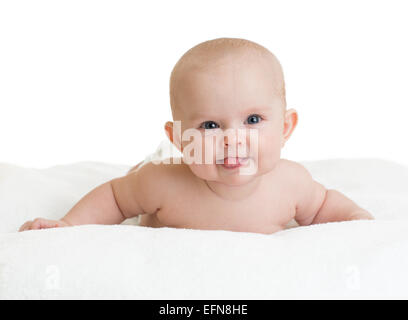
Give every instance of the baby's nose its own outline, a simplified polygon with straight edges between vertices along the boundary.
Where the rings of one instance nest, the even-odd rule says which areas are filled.
[[[224,144],[225,146],[242,145],[245,140],[242,136],[243,133],[242,132],[240,133],[235,130],[233,131],[229,131],[229,132],[224,134]]]

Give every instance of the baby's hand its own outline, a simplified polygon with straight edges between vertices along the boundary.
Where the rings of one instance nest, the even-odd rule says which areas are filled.
[[[45,229],[50,228],[65,227],[70,226],[67,222],[60,220],[51,220],[40,218],[38,218],[33,221],[28,221],[21,226],[18,232],[30,230]]]

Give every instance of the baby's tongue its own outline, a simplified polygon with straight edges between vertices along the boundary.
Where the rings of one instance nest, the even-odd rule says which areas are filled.
[[[225,158],[224,163],[225,164],[227,165],[242,164],[246,162],[246,159],[245,158],[233,157],[227,157],[229,158]]]
[[[228,157],[224,159],[224,164],[229,165],[237,164],[239,163],[237,158],[233,157]]]

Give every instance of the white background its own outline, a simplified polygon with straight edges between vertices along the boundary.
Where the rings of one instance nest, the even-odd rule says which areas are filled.
[[[80,161],[96,161],[134,165],[155,149],[164,138],[163,124],[171,118],[168,89],[169,75],[174,65],[183,53],[200,42],[219,37],[239,37],[257,42],[271,50],[282,63],[286,79],[288,108],[295,108],[299,114],[299,124],[290,140],[282,151],[282,157],[296,161],[335,158],[380,158],[408,164],[408,153],[405,140],[408,135],[406,120],[408,114],[407,81],[408,76],[407,11],[404,1],[253,1],[117,1],[0,1],[0,161],[35,167],[43,167]]]

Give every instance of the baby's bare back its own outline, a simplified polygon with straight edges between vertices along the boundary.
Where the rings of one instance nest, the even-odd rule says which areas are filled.
[[[156,195],[163,197],[160,206],[141,216],[140,225],[150,227],[164,227],[235,231],[263,233],[268,234],[284,229],[287,224],[292,221],[296,213],[296,195],[290,176],[290,161],[282,159],[272,171],[262,176],[257,186],[251,194],[245,198],[237,200],[224,199],[220,197],[210,189],[207,183],[194,175],[186,164],[146,164],[152,168],[146,170],[150,173],[152,179],[156,179]],[[142,204],[142,208],[150,206]],[[157,170],[152,170],[155,165]]]

